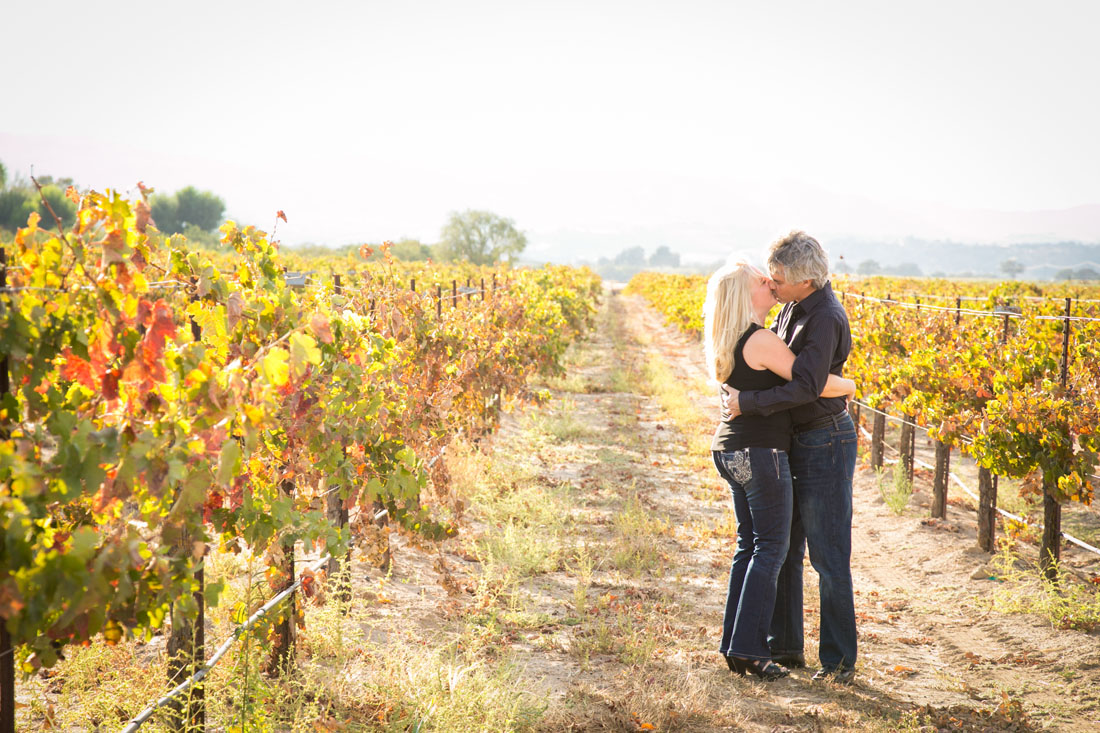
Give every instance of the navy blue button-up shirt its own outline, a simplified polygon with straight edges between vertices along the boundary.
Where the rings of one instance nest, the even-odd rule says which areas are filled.
[[[832,291],[831,283],[827,282],[821,289],[815,291],[801,301],[784,305],[772,328],[796,355],[792,370],[792,380],[786,384],[766,390],[739,392],[739,406],[742,413],[748,415],[768,415],[781,410],[790,409],[795,429],[816,419],[836,414],[846,408],[844,397],[824,398],[820,396],[830,373],[840,376],[851,349],[851,334],[846,312]]]

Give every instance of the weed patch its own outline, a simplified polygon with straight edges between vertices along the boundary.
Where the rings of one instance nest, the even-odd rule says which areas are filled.
[[[876,479],[879,492],[885,503],[895,515],[903,514],[913,494],[913,485],[908,476],[905,466],[902,461],[897,461],[894,465],[892,471],[880,470],[876,471]]]
[[[994,557],[993,567],[997,577],[1002,582],[993,590],[992,603],[994,609],[1003,613],[1033,613],[1045,617],[1055,628],[1091,631],[1100,627],[1100,591],[1076,581],[1071,576],[1058,570],[1059,582],[1050,582],[1038,568],[1022,567],[1017,556],[1013,553],[1011,543],[1002,543],[1000,552]]]

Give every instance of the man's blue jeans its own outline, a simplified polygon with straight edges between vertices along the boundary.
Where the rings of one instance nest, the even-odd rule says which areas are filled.
[[[746,659],[771,659],[767,638],[775,604],[777,576],[787,553],[793,504],[791,475],[786,452],[767,448],[749,448],[742,451],[712,452],[719,474],[730,484],[737,524],[737,545],[731,567],[720,648],[721,654]]]
[[[842,413],[833,425],[793,435],[789,457],[794,487],[794,505],[789,552],[778,579],[775,611],[772,619],[769,643],[773,655],[801,653],[804,647],[803,624],[803,562],[807,545],[812,565],[819,575],[820,607],[820,632],[819,657],[823,670],[853,669],[857,656],[857,637],[850,563],[851,551],[852,485],[857,449],[855,427],[847,413]]]

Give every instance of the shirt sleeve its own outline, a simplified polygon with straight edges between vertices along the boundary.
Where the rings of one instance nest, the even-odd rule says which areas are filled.
[[[841,324],[834,318],[822,319],[809,319],[805,326],[806,339],[792,366],[792,379],[786,384],[765,390],[739,392],[738,402],[742,415],[768,415],[815,401],[820,395],[829,376],[834,354],[839,342]]]

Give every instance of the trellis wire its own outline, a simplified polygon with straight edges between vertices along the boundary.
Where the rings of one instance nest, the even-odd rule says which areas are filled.
[[[121,733],[134,733],[160,708],[201,681],[226,653],[233,644],[259,620],[299,588],[305,575],[301,574],[295,582],[268,601],[241,625],[233,633],[203,665],[200,670],[156,701],[129,722]],[[332,558],[328,554],[310,566],[310,571],[315,572]]]
[[[1009,310],[977,310],[973,308],[949,308],[945,306],[936,306],[919,303],[908,303],[890,298],[879,298],[874,296],[843,292],[838,294],[847,297],[868,300],[873,303],[881,303],[911,310],[936,310],[951,314],[962,314],[968,316],[984,316],[988,318],[1012,318],[1022,320],[1063,320],[1093,322],[1100,322],[1100,318],[1094,318],[1087,316],[1031,316]]]

